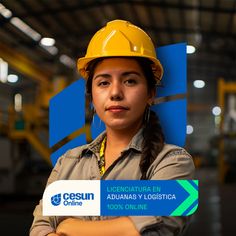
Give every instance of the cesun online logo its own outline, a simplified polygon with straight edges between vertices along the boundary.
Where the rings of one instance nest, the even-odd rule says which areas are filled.
[[[53,195],[51,198],[51,204],[54,206],[58,206],[62,203],[65,206],[82,206],[84,200],[94,200],[94,193],[63,193],[63,196],[60,192],[59,194]]]

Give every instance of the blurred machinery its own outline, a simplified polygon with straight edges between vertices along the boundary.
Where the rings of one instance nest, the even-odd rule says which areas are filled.
[[[22,104],[20,94],[16,94],[15,97],[14,108],[13,106],[9,108],[8,136],[14,140],[19,140],[24,139],[28,141],[39,153],[44,159],[47,163],[51,164],[50,157],[50,151],[48,147],[48,132],[49,106],[49,102],[50,98],[60,91],[66,87],[65,78],[59,77],[54,79],[52,83],[48,83],[47,87],[43,84],[39,84],[39,89],[36,96],[34,102],[26,104]]]
[[[236,82],[226,82],[221,78],[218,83],[219,106],[222,108],[221,115],[220,124],[219,153],[219,175],[221,183],[228,182],[236,182]]]
[[[37,91],[34,91],[35,97],[23,104],[21,92],[14,94],[14,103],[7,110],[0,109],[0,131],[1,153],[2,153],[0,161],[0,183],[1,187],[0,192],[5,193],[9,193],[16,190],[16,180],[24,167],[28,172],[32,166],[26,166],[30,164],[30,157],[32,148],[36,151],[37,155],[43,158],[47,162],[49,167],[51,165],[50,156],[50,150],[48,146],[48,135],[49,103],[50,98],[62,90],[67,86],[66,78],[62,76],[53,77],[51,71],[46,71],[42,68],[14,50],[13,50],[5,45],[0,44],[0,55],[12,68],[37,82]],[[26,174],[24,178],[32,178]]]

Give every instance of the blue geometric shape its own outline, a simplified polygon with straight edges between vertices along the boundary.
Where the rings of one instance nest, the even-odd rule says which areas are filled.
[[[64,153],[70,149],[72,149],[76,147],[81,146],[85,144],[86,144],[86,138],[85,134],[82,134],[78,136],[72,140],[71,140],[60,148],[51,154],[50,158],[51,158],[52,165],[54,166],[56,163],[58,158],[64,154]]]
[[[186,86],[187,68],[186,47],[186,43],[177,43],[179,44],[175,44],[161,47],[157,49],[157,53],[158,57],[162,64],[164,69],[164,73],[162,81],[163,87],[158,87],[157,90],[157,97],[161,97],[173,95],[186,93],[187,89]]]
[[[193,209],[194,208],[197,206],[198,208],[198,198],[183,214],[184,215],[191,215],[189,214]]]
[[[85,82],[83,79],[79,79],[79,80],[73,83],[51,99],[50,101],[49,114],[49,131],[50,135],[49,142],[50,147],[51,147],[75,131],[81,128],[85,125]]]
[[[156,112],[160,120],[160,122],[163,132],[165,136],[166,143],[178,145],[178,146],[182,147],[185,145],[186,131],[186,112],[187,104],[186,99],[181,99],[173,101],[167,102],[166,102],[153,106],[151,109]]]
[[[104,122],[102,122],[100,118],[99,118],[97,114],[95,115],[94,115],[92,123],[91,121],[91,126],[90,126],[92,138],[93,140],[100,134],[105,130],[105,126]]]
[[[49,143],[51,147],[75,131],[81,128],[85,125],[85,80],[79,79],[50,100],[49,115]],[[177,43],[179,44],[170,45],[158,48],[157,54],[164,68],[164,75],[162,81],[163,87],[157,87],[157,97],[162,97],[186,93],[186,72],[187,68],[186,61],[186,43]],[[167,143],[175,144],[179,146],[184,146],[186,134],[186,99],[182,100],[171,101],[156,105],[152,107],[159,117],[166,140]],[[52,154],[51,158],[54,166],[58,157],[62,155],[65,151],[71,148],[85,144],[86,140],[85,135],[80,135],[80,136],[69,142]],[[90,127],[92,136],[94,140],[101,132],[105,130],[105,126],[103,122],[102,123],[96,114],[94,120]]]

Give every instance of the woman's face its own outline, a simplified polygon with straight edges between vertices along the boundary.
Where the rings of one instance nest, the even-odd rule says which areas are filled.
[[[105,123],[106,127],[116,130],[126,130],[134,128],[138,128],[142,125],[143,115],[147,104],[151,104],[155,95],[154,89],[151,95],[148,91],[147,82],[139,65],[136,60],[124,58],[108,58],[100,62],[96,67],[94,71],[94,75],[92,81],[92,93],[93,103],[96,111],[101,120]]]

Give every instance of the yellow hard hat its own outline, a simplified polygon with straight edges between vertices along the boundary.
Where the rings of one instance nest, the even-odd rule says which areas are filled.
[[[85,57],[78,59],[77,66],[80,74],[86,79],[88,78],[88,74],[87,67],[89,63],[93,60],[98,58],[109,57],[142,57],[150,59],[153,62],[152,67],[156,80],[161,80],[163,73],[163,68],[160,62],[157,58],[155,48],[150,37],[141,29],[127,21],[121,20],[115,20],[107,23],[107,25],[95,33],[88,46],[87,51]]]

